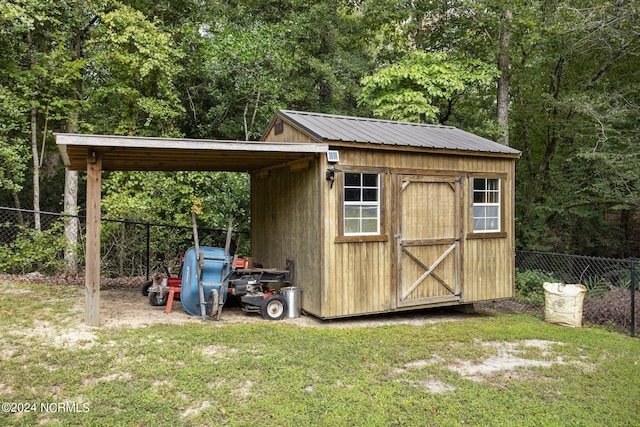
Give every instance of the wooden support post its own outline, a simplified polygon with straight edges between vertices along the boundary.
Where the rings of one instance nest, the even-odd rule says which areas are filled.
[[[100,326],[100,261],[101,257],[100,250],[101,208],[101,182],[102,160],[98,152],[93,151],[89,151],[87,161],[87,178],[86,205],[87,209],[86,224],[86,245],[85,276],[86,315],[85,318],[87,326]]]

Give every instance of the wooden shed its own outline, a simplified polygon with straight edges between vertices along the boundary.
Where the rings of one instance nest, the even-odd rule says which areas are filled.
[[[191,171],[246,171],[251,173],[252,229],[252,258],[268,267],[285,268],[287,258],[295,262],[294,284],[302,289],[302,310],[325,319],[420,308],[465,304],[514,296],[514,197],[515,161],[521,155],[518,151],[455,128],[292,111],[278,111],[260,141],[228,141],[95,135],[55,134],[66,168],[87,172],[86,291],[86,324],[100,326],[100,261],[101,171],[129,170],[152,171],[186,170]]]
[[[293,259],[295,263],[295,285],[301,287],[302,311],[324,319],[442,306],[467,305],[475,302],[513,297],[514,293],[514,223],[515,161],[521,156],[519,151],[452,127],[419,124],[293,111],[278,111],[261,139],[266,143],[289,142],[329,145],[327,155],[304,158],[253,172],[251,181],[252,203],[252,254],[255,260],[270,266],[284,268],[284,260]]]

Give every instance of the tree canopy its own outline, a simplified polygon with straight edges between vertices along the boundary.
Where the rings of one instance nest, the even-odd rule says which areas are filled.
[[[51,132],[69,132],[227,139],[258,139],[278,108],[447,124],[502,142],[524,152],[517,164],[517,241],[518,247],[610,256],[631,256],[640,246],[640,163],[639,154],[640,2],[616,0],[545,1],[501,0],[310,0],[192,1],[106,0],[62,2],[54,0],[10,0],[0,3],[0,205],[62,211],[65,174]],[[105,213],[112,216],[187,223],[190,200],[205,197],[205,220],[213,227],[226,227],[226,219],[214,212],[237,215],[248,224],[247,178],[221,174],[158,174],[114,173],[105,175]]]

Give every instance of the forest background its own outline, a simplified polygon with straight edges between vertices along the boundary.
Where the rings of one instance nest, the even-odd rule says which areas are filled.
[[[278,108],[451,125],[506,144],[523,151],[517,166],[516,227],[518,248],[614,257],[636,257],[640,248],[640,129],[640,2],[633,0],[238,0],[6,0],[0,3],[0,206],[82,214],[84,202],[83,174],[65,171],[52,132],[258,140]],[[225,229],[230,215],[243,230],[249,229],[249,175],[221,173],[111,173],[103,173],[103,217],[190,226],[193,204],[204,207],[199,219],[203,226]]]

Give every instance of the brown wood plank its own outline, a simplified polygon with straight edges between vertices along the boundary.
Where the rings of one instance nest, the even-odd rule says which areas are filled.
[[[102,160],[99,154],[91,153],[87,160],[87,182],[86,203],[87,207],[86,226],[86,248],[85,271],[85,300],[86,304],[85,309],[85,320],[87,325],[96,327],[100,325],[100,241],[101,219],[101,170]]]

